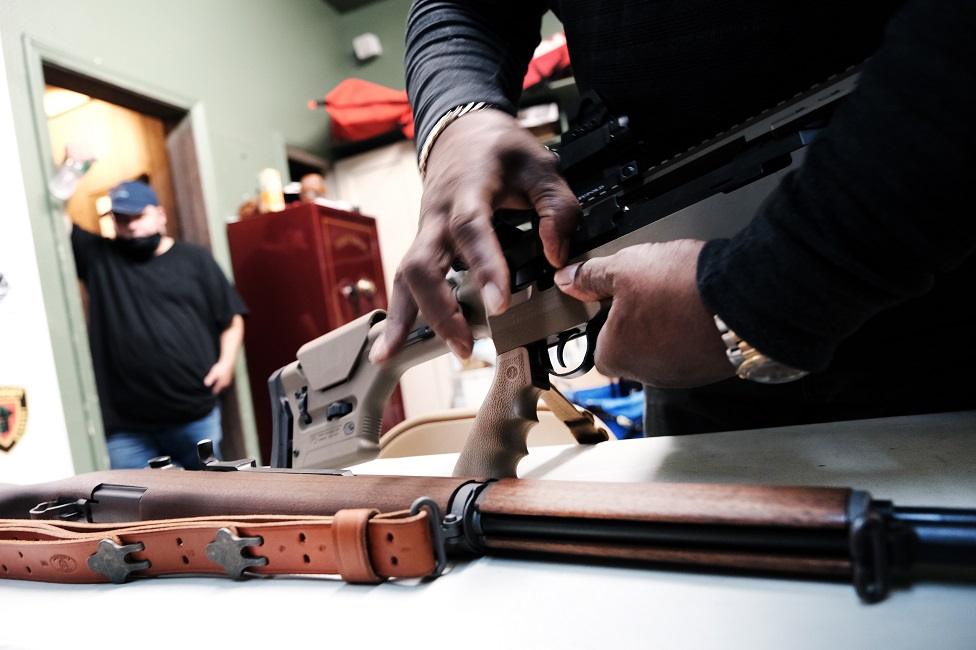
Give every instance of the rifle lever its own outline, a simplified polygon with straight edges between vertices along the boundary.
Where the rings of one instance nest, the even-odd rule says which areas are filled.
[[[29,511],[30,519],[39,520],[89,521],[89,499],[84,498],[72,499],[68,497],[59,497],[58,499],[39,503]]]
[[[36,520],[54,520],[92,522],[135,521],[140,520],[141,516],[140,502],[147,488],[139,486],[106,484],[102,483],[94,488],[89,498],[74,498],[62,496],[54,500],[39,503],[29,511],[30,518]]]

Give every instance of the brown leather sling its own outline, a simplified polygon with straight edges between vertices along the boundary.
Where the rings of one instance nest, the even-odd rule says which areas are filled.
[[[124,582],[134,573],[138,578],[177,574],[227,574],[237,579],[249,575],[304,574],[336,574],[346,581],[356,583],[377,583],[389,578],[419,578],[437,573],[439,565],[429,515],[425,509],[413,514],[408,511],[380,514],[374,509],[342,509],[333,516],[264,516],[198,517],[112,524],[73,523],[35,520],[0,519],[0,577],[51,582],[81,583]]]

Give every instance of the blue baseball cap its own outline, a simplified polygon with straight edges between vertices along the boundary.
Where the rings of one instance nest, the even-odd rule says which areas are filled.
[[[111,211],[128,215],[137,215],[142,213],[147,206],[159,206],[159,201],[157,195],[149,185],[140,181],[127,181],[119,184],[110,190],[109,195],[112,204]]]

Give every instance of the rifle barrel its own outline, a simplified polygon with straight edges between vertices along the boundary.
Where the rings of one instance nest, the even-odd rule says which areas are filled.
[[[963,565],[976,566],[976,509],[925,508],[921,507],[894,507],[891,512],[890,520],[896,530],[900,527],[911,532],[910,559],[919,564],[942,565]]]

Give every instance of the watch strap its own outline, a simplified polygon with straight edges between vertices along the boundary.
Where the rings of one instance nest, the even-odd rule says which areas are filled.
[[[781,363],[765,355],[734,332],[718,315],[714,315],[714,321],[726,347],[726,356],[735,369],[739,378],[751,381],[768,384],[775,384],[791,382],[806,376],[810,372],[791,367]]]

